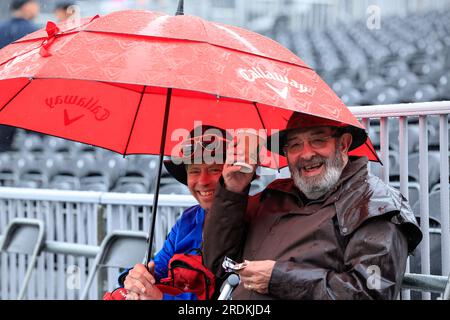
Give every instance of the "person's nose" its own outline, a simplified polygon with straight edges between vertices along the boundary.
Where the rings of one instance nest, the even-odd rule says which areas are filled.
[[[205,171],[206,172],[201,172],[199,179],[199,184],[203,186],[206,186],[210,184],[210,177],[209,173]]]
[[[299,155],[299,158],[305,161],[311,160],[314,155],[316,155],[316,153],[314,149],[312,148],[308,142],[305,142],[303,146],[302,150]]]

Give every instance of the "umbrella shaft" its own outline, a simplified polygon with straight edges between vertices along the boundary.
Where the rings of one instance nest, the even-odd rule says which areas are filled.
[[[155,227],[156,223],[156,219],[158,200],[160,186],[161,174],[163,162],[167,129],[168,122],[169,116],[172,91],[173,89],[169,88],[167,94],[166,100],[164,120],[162,133],[160,147],[159,159],[157,177],[156,186],[154,194],[152,212],[152,221],[150,226],[148,242],[148,249],[144,261],[144,265],[147,266],[150,261],[152,257],[153,243]]]

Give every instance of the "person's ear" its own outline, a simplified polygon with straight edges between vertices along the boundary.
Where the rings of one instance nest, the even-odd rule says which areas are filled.
[[[341,140],[340,147],[342,152],[346,153],[348,152],[353,140],[352,135],[349,133],[344,133],[341,138]]]

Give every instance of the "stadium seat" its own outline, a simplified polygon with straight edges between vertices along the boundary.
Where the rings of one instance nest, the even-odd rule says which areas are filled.
[[[410,86],[418,83],[419,79],[415,74],[410,72],[405,72],[407,73],[400,74],[397,76],[393,77],[389,77],[387,81],[388,81],[389,84],[394,86],[401,90],[404,88],[410,87]]]
[[[361,102],[366,105],[392,104],[400,102],[400,98],[398,90],[391,86],[382,86],[376,85],[364,93],[361,99]]]
[[[382,76],[386,79],[398,78],[400,77],[409,71],[409,67],[404,61],[400,60],[395,60],[390,62],[389,62],[384,65],[380,68],[379,73]]]
[[[430,222],[430,226],[438,228],[440,228],[441,222],[441,211],[440,194],[440,190],[432,191],[429,195],[429,210]],[[420,202],[419,200],[414,203],[413,207],[412,208],[414,212],[417,217],[420,217]],[[450,212],[446,213],[450,215]]]
[[[389,168],[390,176],[391,176],[393,172],[397,172],[399,164],[398,163],[398,155],[395,153],[390,153],[389,156]],[[381,172],[382,170],[382,166],[378,163],[370,163],[370,173],[380,178],[382,178]],[[393,177],[397,174],[394,173]]]
[[[89,290],[96,275],[100,268],[128,268],[133,266],[138,263],[141,263],[146,251],[148,247],[147,240],[147,234],[143,232],[131,231],[119,231],[114,231],[105,237],[101,244],[99,253],[98,253],[90,270],[85,286],[82,291],[80,296],[80,300],[84,300],[87,299]]]
[[[379,76],[375,76],[370,78],[361,85],[361,90],[365,92],[368,91],[373,90],[376,88],[382,87],[386,85],[386,81],[381,77]]]
[[[80,190],[80,185],[81,185],[78,177],[70,174],[71,173],[57,173],[52,179],[49,183],[49,188],[51,189],[64,190]]]
[[[407,197],[410,207],[412,208],[415,203],[419,200],[420,190],[420,185],[416,182],[408,182],[408,195],[403,195]],[[398,176],[392,177],[390,175],[390,182],[389,184],[399,190],[400,188],[400,183],[398,179]]]
[[[440,229],[436,228],[430,228],[429,236],[430,238],[430,262],[432,262],[430,265],[430,274],[435,275],[442,275],[442,265],[441,242],[441,234]],[[420,246],[415,249],[413,253],[410,257],[410,272],[420,274],[422,273],[421,266],[421,259]],[[412,293],[411,298],[415,300],[421,297],[417,294]],[[431,297],[435,299],[439,296],[435,294]]]
[[[131,177],[122,177],[118,179],[118,180],[115,187],[111,190],[112,192],[127,193],[149,193],[149,189],[143,184],[139,181],[137,182],[133,181],[129,181]]]
[[[341,99],[346,106],[356,106],[364,104],[363,98],[361,94],[358,89],[351,87],[350,87],[346,89],[345,90],[340,96]]]
[[[347,78],[340,78],[340,79],[335,81],[332,85],[331,87],[336,94],[339,95],[344,94],[348,92],[347,90],[353,87],[353,84],[351,79]]]
[[[104,153],[102,161],[105,164],[110,176],[112,182],[114,183],[119,177],[124,175],[127,167],[128,159],[119,154],[111,152],[107,153]]]
[[[408,128],[408,152],[409,154],[413,153],[418,152],[419,148],[419,127],[416,125],[409,125]],[[391,129],[390,127],[389,136],[389,147],[394,150],[399,150],[399,139],[400,135],[399,131],[398,126]]]
[[[20,172],[16,166],[13,163],[9,162],[7,163],[3,163],[1,168],[0,169],[0,185],[2,186],[9,187],[13,187],[17,185],[19,181],[20,176]]]
[[[436,87],[438,92],[438,96],[437,99],[442,100],[449,100],[450,98],[450,89],[449,91],[450,83],[450,65],[448,68],[444,70],[440,70],[440,72],[436,72],[436,73],[429,76],[428,81],[428,82],[432,84]],[[449,57],[450,55],[450,50],[448,50],[449,52]]]
[[[428,59],[424,60],[417,60],[412,62],[411,67],[410,66],[411,70],[412,71],[420,77],[432,77],[437,73],[441,71],[443,66],[438,62],[434,60]]]
[[[188,188],[184,185],[178,182],[177,182],[173,184],[166,184],[160,187],[160,191],[159,189],[160,194],[166,194],[185,195],[189,195],[191,194]]]
[[[26,150],[28,151],[34,149],[42,148],[43,146],[43,140],[40,136],[33,134],[27,134],[24,139],[21,143],[19,147],[19,150]]]
[[[433,101],[438,97],[438,93],[435,87],[430,84],[416,83],[404,88],[400,92],[400,102],[406,103],[409,102],[420,102]]]
[[[58,167],[54,169],[53,173],[50,177],[49,188],[53,189],[72,190],[80,190],[80,180],[79,182],[80,170],[76,164],[78,159],[69,158],[71,159],[65,159],[61,162],[57,163]],[[58,154],[59,158],[64,155]]]
[[[140,184],[145,192],[148,192],[153,181],[150,181],[150,179],[148,175],[142,172],[137,170],[129,171],[127,170],[125,174],[126,175],[121,176],[116,180],[115,185],[116,187],[125,184]]]
[[[428,180],[429,184],[428,185],[430,189],[434,185],[439,181],[440,175],[440,156],[439,152],[433,151],[429,151],[428,156]],[[415,153],[408,156],[409,170],[409,174],[415,181],[419,181],[419,157],[420,159],[419,153]]]
[[[20,180],[17,184],[16,187],[37,188],[47,188],[49,181],[49,174],[45,165],[47,160],[41,159],[34,162],[27,164],[21,171],[20,176]]]
[[[99,169],[91,169],[80,177],[80,190],[91,191],[96,191],[107,192],[111,189],[112,181],[109,175],[108,171]]]
[[[24,254],[28,256],[28,265],[26,273],[16,300],[22,300],[25,296],[25,291],[30,280],[33,271],[34,271],[38,256],[44,244],[45,238],[45,230],[43,221],[34,219],[16,218],[11,220],[6,228],[2,242],[0,247],[2,252]]]

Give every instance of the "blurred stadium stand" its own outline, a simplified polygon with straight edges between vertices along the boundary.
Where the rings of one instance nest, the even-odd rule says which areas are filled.
[[[381,30],[368,30],[365,21],[339,22],[331,27],[299,29],[295,33],[287,15],[273,22],[269,35],[288,46],[318,72],[347,105],[374,105],[443,100],[450,99],[450,9],[413,13],[406,16],[383,16]],[[140,155],[123,157],[112,152],[62,139],[20,131],[14,139],[13,150],[2,154],[0,158],[0,185],[7,186],[146,193],[151,192],[157,162],[154,156]],[[419,141],[418,121],[409,117],[408,135],[410,159],[410,175],[414,182],[417,178],[417,156]],[[392,152],[391,175],[394,182],[398,176],[397,155],[398,151],[398,122],[390,118],[390,134],[389,145]],[[266,1],[264,5],[241,5],[247,7],[242,8],[233,1],[206,1],[209,5],[232,9],[237,12],[242,9],[263,8],[271,5],[276,12],[285,12],[279,6],[281,2]],[[438,117],[428,117],[429,150],[439,150]],[[376,149],[380,148],[378,120],[372,120],[369,133]],[[98,10],[115,9],[109,1],[94,1],[85,10]],[[255,192],[263,187],[270,181],[259,179],[251,188]],[[175,182],[163,172],[162,184],[171,184]],[[355,11],[361,10],[354,4],[340,7]],[[285,1],[284,8],[297,5],[298,1]],[[172,1],[163,1],[159,4],[171,7]],[[376,175],[380,171],[375,165],[373,170]],[[439,183],[430,178],[430,184]],[[383,4],[383,11],[390,11]],[[442,4],[432,1],[437,7]],[[305,1],[311,5],[315,1]]]

